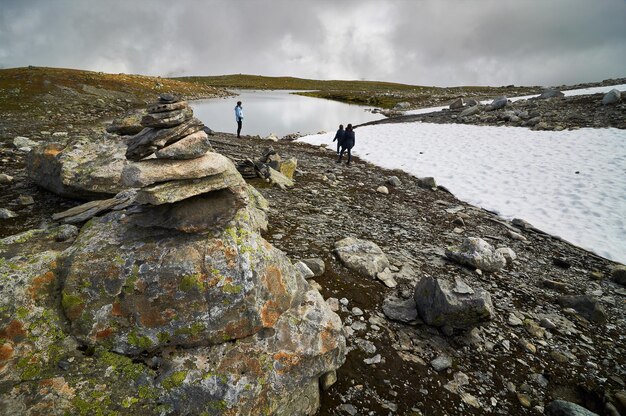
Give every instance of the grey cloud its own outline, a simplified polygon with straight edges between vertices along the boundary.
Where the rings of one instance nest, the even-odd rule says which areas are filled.
[[[0,67],[33,65],[65,67],[158,75],[208,75],[242,73],[276,76],[281,75],[326,79],[371,79],[426,85],[549,85],[590,81],[625,76],[626,60],[626,2],[622,0],[465,0],[341,0],[230,0],[146,1],[0,0]]]

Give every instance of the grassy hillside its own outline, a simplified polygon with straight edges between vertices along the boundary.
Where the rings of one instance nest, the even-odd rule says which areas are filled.
[[[302,95],[329,99],[344,102],[387,108],[391,108],[399,102],[410,102],[412,107],[420,107],[446,104],[455,99],[461,97],[480,99],[486,99],[501,95],[522,95],[535,93],[540,91],[540,87],[479,87],[471,86],[442,88],[401,84],[397,83],[370,81],[314,80],[290,77],[270,77],[240,74],[233,75],[181,77],[173,79],[215,87],[242,89],[275,89],[308,90],[298,93]]]
[[[0,69],[0,134],[7,134],[15,129],[17,125],[27,123],[33,127],[40,126],[56,126],[61,128],[66,124],[86,124],[116,116],[131,108],[143,107],[146,103],[155,101],[159,93],[170,92],[187,99],[208,98],[229,95],[225,90],[202,84],[148,76],[104,73],[71,69],[38,67]]]

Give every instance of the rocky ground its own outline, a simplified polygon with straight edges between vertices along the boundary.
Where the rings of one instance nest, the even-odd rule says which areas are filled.
[[[265,237],[294,260],[320,256],[326,264],[326,272],[316,280],[325,299],[339,299],[339,312],[350,336],[348,361],[338,372],[339,383],[326,393],[320,414],[511,414],[540,414],[546,404],[557,398],[579,403],[601,414],[607,401],[621,406],[615,394],[624,389],[626,355],[624,309],[626,290],[609,278],[613,263],[545,234],[512,225],[493,214],[464,203],[442,189],[420,187],[423,182],[400,171],[386,171],[359,160],[350,166],[334,163],[334,152],[297,143],[271,143],[281,156],[298,158],[299,172],[294,189],[281,190],[258,181],[254,184],[271,203],[270,230]],[[496,312],[492,321],[471,330],[445,333],[418,320],[408,325],[389,319],[382,310],[387,298],[411,299],[416,283],[424,276],[452,278],[461,276],[471,287],[482,287],[490,292]],[[389,257],[397,287],[388,289],[382,282],[365,278],[343,267],[333,252],[334,244],[348,235],[376,242]],[[496,247],[506,246],[514,250],[518,258],[505,269],[495,273],[479,273],[444,259],[444,248],[460,243],[465,236],[481,237]],[[268,143],[260,140],[237,139],[229,135],[217,135],[211,141],[218,151],[236,158],[261,153]],[[560,295],[592,295],[605,310],[607,322],[591,322],[572,309],[559,306]],[[386,181],[396,175],[401,184],[394,187]],[[380,185],[388,187],[389,195],[375,191]],[[443,369],[436,365],[443,360]]]
[[[579,96],[559,97],[544,99],[527,99],[509,102],[502,108],[494,109],[487,105],[470,106],[466,103],[456,108],[445,109],[441,111],[424,114],[396,116],[373,122],[365,123],[365,125],[405,122],[422,122],[447,124],[452,123],[482,125],[520,127],[526,127],[536,130],[560,130],[582,128],[586,127],[599,128],[613,127],[622,129],[626,129],[626,101],[611,105],[602,105],[604,94],[580,95]]]
[[[338,370],[338,382],[323,394],[320,415],[412,414],[419,415],[510,414],[541,414],[547,404],[558,398],[580,404],[599,414],[626,414],[626,323],[624,311],[626,290],[610,276],[616,264],[520,223],[512,224],[487,211],[463,203],[443,189],[399,171],[387,171],[357,159],[352,165],[336,164],[334,151],[289,141],[274,142],[219,133],[210,138],[215,150],[234,159],[257,158],[270,143],[282,158],[296,157],[298,164],[294,188],[283,190],[258,179],[249,181],[270,201],[270,227],[264,237],[292,259],[319,258],[325,262],[325,272],[315,279],[323,296],[341,317],[347,333],[349,353],[346,363]],[[102,134],[104,117],[95,117],[71,123],[72,113],[69,109],[53,120],[40,119],[34,127],[16,111],[2,126],[1,171],[13,178],[0,183],[0,208],[9,208],[19,216],[0,220],[0,238],[52,222],[51,214],[78,204],[38,189],[24,176],[24,151],[17,150],[11,140],[20,135],[41,143],[70,136]],[[415,285],[426,276],[453,280],[460,277],[470,287],[489,291],[494,308],[493,318],[471,329],[436,328],[410,316],[410,311],[393,312],[390,306],[413,298]],[[375,242],[389,258],[391,276],[398,284],[394,288],[345,268],[333,251],[336,242],[350,236]],[[510,247],[518,257],[505,268],[489,274],[446,260],[445,247],[460,244],[465,237],[479,237],[496,247]],[[584,127],[592,110],[575,110],[577,103],[598,98],[554,99],[525,105],[571,107],[572,112],[558,111],[554,122],[544,114],[550,110],[539,109],[549,126]],[[461,122],[452,110],[423,120],[439,122]],[[618,127],[624,104],[599,124]],[[564,295],[587,295],[576,303],[568,303]],[[499,110],[484,113],[497,119],[483,122],[499,124]],[[571,114],[582,114],[575,125]],[[466,122],[483,123],[479,117]],[[376,191],[384,185],[389,193]]]

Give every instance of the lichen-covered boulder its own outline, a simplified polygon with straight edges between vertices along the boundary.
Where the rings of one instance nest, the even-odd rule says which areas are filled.
[[[305,291],[293,308],[281,315],[271,331],[262,331],[247,339],[240,342],[221,344],[212,348],[200,348],[192,350],[177,350],[171,359],[171,365],[162,376],[164,380],[175,380],[164,402],[170,404],[176,414],[198,414],[208,410],[208,414],[281,415],[314,415],[319,405],[319,378],[335,369],[345,351],[345,341],[342,333],[341,322],[334,313],[329,313],[322,296],[314,288]]]
[[[458,278],[452,283],[443,279],[424,276],[415,287],[414,298],[419,315],[427,324],[439,327],[446,326],[454,328],[467,328],[489,319],[493,316],[494,310],[489,293],[483,289],[470,287]]]
[[[260,238],[250,215],[251,204],[240,210],[237,217],[223,233],[204,235],[202,245],[188,234],[139,229],[119,221],[124,214],[115,213],[88,223],[73,246],[61,253],[68,243],[56,243],[55,250],[42,250],[55,244],[59,230],[37,230],[0,240],[0,273],[3,277],[0,294],[0,413],[25,415],[110,414],[174,415],[187,414],[236,415],[313,415],[319,406],[319,380],[337,369],[345,361],[346,347],[342,323],[326,304],[319,293],[297,274],[285,256]],[[93,341],[81,335],[76,337],[76,315],[89,313],[90,306],[97,310],[95,322],[116,321],[119,326],[98,333]],[[153,347],[150,334],[154,324],[180,321],[176,313],[190,317],[192,324],[173,332],[169,343],[164,330]],[[95,251],[125,234],[129,241],[123,242],[118,256],[110,256],[108,262]],[[200,338],[200,327],[192,321],[225,326],[223,338],[209,336],[209,343]],[[103,305],[116,290],[115,270],[123,277],[129,272],[131,280],[118,293],[119,305]],[[74,274],[85,266],[89,254],[95,255],[91,272],[105,280],[99,283]],[[125,344],[133,351],[151,349],[150,355],[121,354],[113,350]],[[156,305],[173,292],[180,292],[170,308],[156,309]],[[206,273],[187,277],[195,262],[206,268]],[[141,234],[145,244],[154,248],[152,258],[138,242]],[[223,279],[203,280],[204,276],[217,276],[216,270],[223,270]],[[132,333],[130,342],[117,340],[122,332]],[[131,261],[139,258],[147,260],[136,269]],[[171,242],[183,244],[177,250],[166,247]],[[182,340],[187,340],[186,348],[173,347]],[[83,304],[79,297],[85,294],[92,300]],[[84,283],[81,288],[69,283],[78,279]],[[161,284],[163,295],[150,291]],[[202,303],[210,298],[212,302],[204,312]],[[194,249],[206,254],[206,259],[193,254]],[[125,315],[127,308],[134,308],[135,316]],[[102,231],[103,242],[97,242],[97,230]],[[178,270],[180,280],[171,280]],[[132,306],[126,297],[140,303]],[[235,303],[243,307],[235,312]],[[136,250],[134,254],[120,252]]]
[[[458,263],[471,266],[486,272],[495,272],[506,266],[506,260],[504,256],[492,246],[480,238],[469,237],[464,239],[461,245],[457,247],[448,247],[445,252],[446,257]]]
[[[265,328],[271,328],[282,313],[290,308],[297,289],[295,269],[284,255],[264,240],[246,224],[242,210],[239,218],[213,235],[177,233],[157,228],[132,227],[121,222],[122,213],[112,213],[102,218],[95,218],[86,224],[65,261],[65,282],[62,293],[64,311],[71,323],[71,331],[84,345],[102,345],[122,354],[135,354],[171,346],[211,345],[249,336]]]
[[[30,178],[38,185],[54,193],[65,197],[79,199],[96,199],[116,194],[125,189],[120,181],[122,169],[128,163],[125,157],[125,145],[117,140],[110,140],[105,137],[92,139],[85,137],[78,137],[67,144],[53,143],[37,147],[30,152],[27,159],[27,171]]]

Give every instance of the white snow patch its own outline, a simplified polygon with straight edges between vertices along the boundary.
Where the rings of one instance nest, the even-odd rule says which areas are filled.
[[[570,131],[532,131],[526,128],[479,126],[455,124],[406,123],[368,126],[356,129],[356,145],[353,153],[363,159],[388,169],[401,169],[418,177],[431,176],[461,199],[478,206],[497,212],[505,218],[523,218],[538,228],[609,259],[626,263],[626,131],[617,129],[582,129]],[[333,133],[302,137],[301,141],[316,145],[324,143],[332,147]]]

